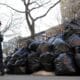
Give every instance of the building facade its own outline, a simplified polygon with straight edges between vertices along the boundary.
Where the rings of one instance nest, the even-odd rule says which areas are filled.
[[[63,23],[65,21],[70,21],[75,18],[80,18],[80,0],[61,0],[61,11]]]

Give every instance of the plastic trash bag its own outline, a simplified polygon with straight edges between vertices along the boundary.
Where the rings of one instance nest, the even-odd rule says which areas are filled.
[[[56,57],[54,61],[55,69],[55,74],[58,75],[71,75],[75,74],[76,70],[75,69],[74,63],[72,59],[71,55],[64,53],[60,54],[57,58]]]
[[[40,54],[38,53],[33,53],[35,52],[31,53],[32,54],[28,55],[28,63],[29,69],[31,73],[38,71],[42,68],[39,67],[41,67],[39,59]]]
[[[53,59],[54,59],[53,53],[47,52],[46,53],[42,53],[40,56],[40,62],[42,66],[42,69],[48,71],[53,71],[54,69]]]

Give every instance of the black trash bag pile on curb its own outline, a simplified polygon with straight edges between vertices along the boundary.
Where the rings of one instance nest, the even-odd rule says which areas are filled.
[[[27,57],[29,53],[27,49],[25,48],[21,48],[19,49],[14,53],[6,58],[5,62],[5,66],[7,70],[7,73],[13,73],[11,74],[15,73],[13,74],[21,73],[25,73],[25,70],[21,68],[25,67],[24,68],[26,67],[27,58],[25,57]]]
[[[39,41],[33,40],[29,43],[27,47],[17,49],[14,53],[7,57],[4,63],[5,63],[5,68],[7,69],[7,73],[18,74],[31,74],[38,71],[43,70],[51,72],[55,72],[56,75],[66,75],[70,76],[75,75],[80,75],[80,35],[79,30],[77,34],[77,29],[76,28],[75,30],[73,25],[80,27],[78,26],[80,26],[78,22],[74,20],[70,22],[69,25],[66,26],[65,29],[64,33],[59,34],[54,37],[49,38],[49,40],[45,41]]]

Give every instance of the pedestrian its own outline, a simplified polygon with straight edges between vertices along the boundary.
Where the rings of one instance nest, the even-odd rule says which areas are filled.
[[[1,42],[2,44],[3,38],[3,37],[0,31],[0,75],[4,75],[4,71],[3,60],[2,47]],[[1,27],[1,23],[0,21],[0,25]]]

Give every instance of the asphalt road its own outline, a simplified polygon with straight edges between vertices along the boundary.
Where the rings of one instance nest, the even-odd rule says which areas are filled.
[[[66,76],[68,77],[58,76],[39,76],[27,75],[3,75],[5,76],[0,76],[0,80],[80,80],[80,77],[78,76],[74,77],[70,77]]]

